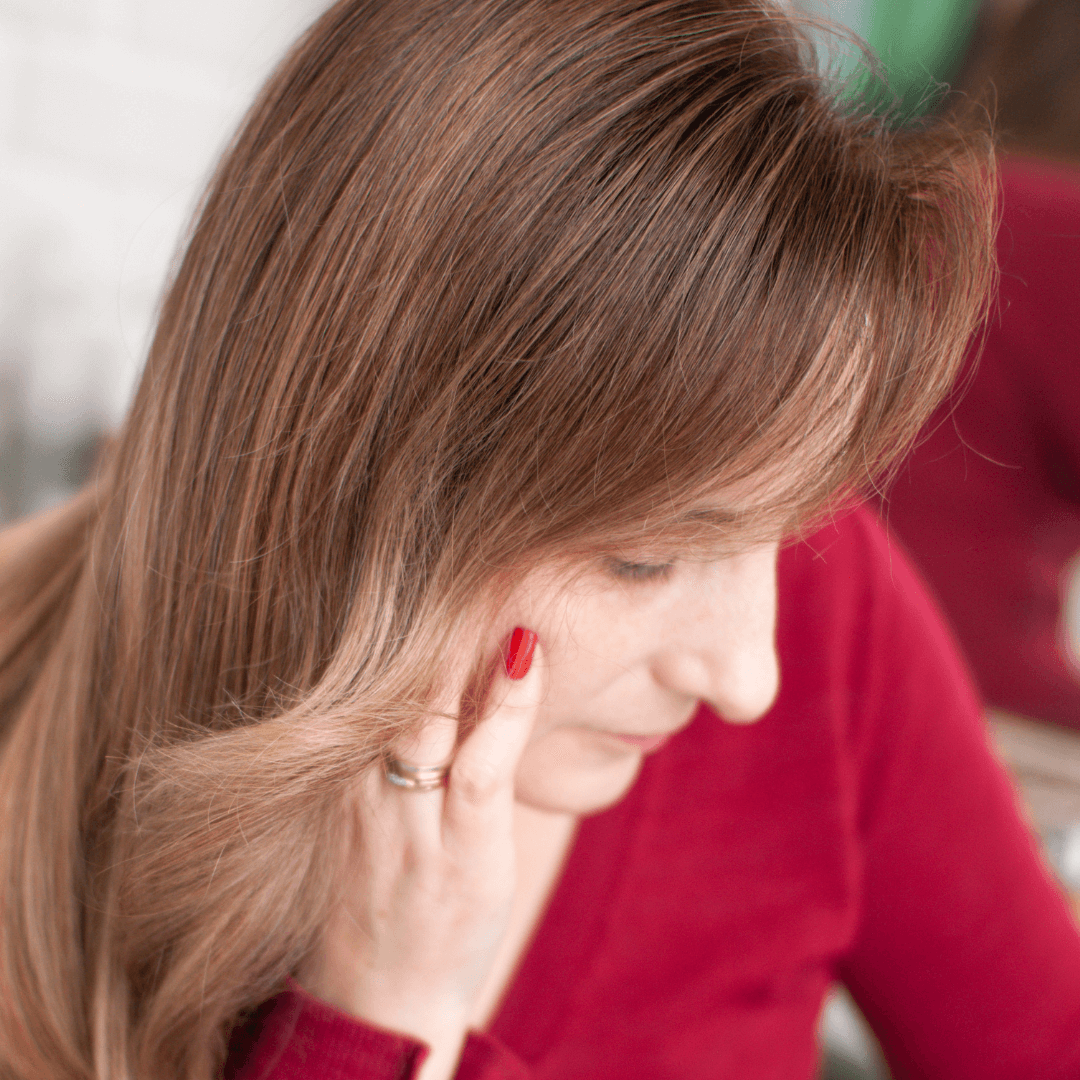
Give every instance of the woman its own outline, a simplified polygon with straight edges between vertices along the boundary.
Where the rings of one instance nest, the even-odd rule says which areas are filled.
[[[1,1062],[8,1077],[240,1077],[809,1076],[820,997],[836,973],[859,995],[899,1069],[953,1077],[1074,1075],[1080,1064],[1080,942],[987,753],[966,676],[922,591],[862,510],[840,515],[814,533],[806,523],[888,461],[943,395],[983,303],[991,239],[986,147],[947,129],[906,134],[837,109],[796,28],[770,4],[677,0],[345,0],[323,15],[270,81],[216,174],[169,292],[134,407],[92,492],[8,544],[4,582]]]

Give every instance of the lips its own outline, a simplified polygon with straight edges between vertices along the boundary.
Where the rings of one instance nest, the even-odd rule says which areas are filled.
[[[671,738],[689,725],[697,714],[700,705],[696,705],[689,715],[677,726],[665,732],[650,734],[621,733],[603,729],[590,729],[606,739],[611,740],[623,746],[630,746],[646,754],[655,752],[665,745]]]

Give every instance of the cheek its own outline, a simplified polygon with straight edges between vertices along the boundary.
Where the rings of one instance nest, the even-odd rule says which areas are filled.
[[[647,658],[655,648],[656,621],[632,607],[619,591],[613,595],[572,597],[558,613],[547,612],[537,618],[535,626],[546,653],[549,677],[544,720],[551,724],[571,722],[582,715],[589,715],[595,702],[608,700],[615,685],[636,680],[638,673],[647,670]],[[622,710],[633,704],[632,700],[621,701]],[[628,696],[620,692],[615,694],[620,699]]]
[[[640,768],[642,757],[636,750],[611,746],[584,729],[557,728],[538,733],[525,749],[517,770],[515,788],[517,800],[542,810],[580,814],[598,812],[619,800],[631,786]]]

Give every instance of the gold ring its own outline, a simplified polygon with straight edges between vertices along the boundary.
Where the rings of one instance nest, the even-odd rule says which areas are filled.
[[[444,786],[450,769],[450,764],[429,766],[414,765],[388,755],[384,759],[384,771],[387,778],[392,784],[403,789],[416,792],[423,792],[435,790]]]

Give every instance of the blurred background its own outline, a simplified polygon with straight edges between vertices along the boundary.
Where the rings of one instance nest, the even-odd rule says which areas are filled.
[[[100,433],[118,423],[126,407],[148,342],[158,298],[188,216],[215,157],[266,75],[288,45],[325,5],[323,0],[0,0],[0,523],[59,501],[86,477]]]

